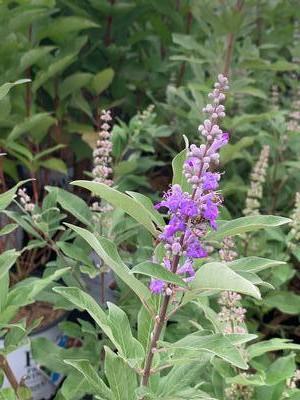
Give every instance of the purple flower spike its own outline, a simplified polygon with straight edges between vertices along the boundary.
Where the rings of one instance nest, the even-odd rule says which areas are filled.
[[[184,275],[183,279],[187,282],[194,278],[193,260],[207,257],[207,252],[203,243],[206,234],[209,229],[217,229],[217,219],[222,200],[217,190],[221,176],[220,172],[215,172],[219,162],[219,150],[229,142],[229,134],[222,132],[217,121],[225,116],[225,107],[221,104],[225,99],[225,92],[228,88],[228,79],[220,74],[213,90],[209,95],[211,102],[202,110],[209,115],[198,129],[204,139],[204,143],[199,146],[191,144],[188,152],[187,159],[184,164],[184,175],[192,187],[192,193],[183,192],[179,184],[173,185],[156,208],[166,207],[168,209],[169,221],[159,238],[164,244],[166,251],[166,256],[163,263],[164,267],[180,275]],[[170,286],[160,280],[151,280],[150,288],[153,293],[166,293]],[[183,265],[178,266],[179,262]]]

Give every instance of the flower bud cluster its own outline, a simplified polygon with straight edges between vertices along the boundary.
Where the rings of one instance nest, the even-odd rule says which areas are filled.
[[[296,83],[299,82],[299,72],[292,72],[291,77],[293,81],[297,85],[293,85],[291,109],[287,126],[287,130],[292,132],[296,132],[300,131],[300,85]],[[300,40],[300,24],[298,19],[296,18],[294,21],[293,44],[295,49],[299,48]],[[297,50],[293,55],[292,62],[296,64],[300,64],[300,58]]]
[[[30,197],[27,193],[26,188],[24,188],[18,190],[18,194],[20,198],[20,201],[24,208],[27,212],[32,213],[34,209],[35,205]]]
[[[265,182],[268,165],[269,159],[270,148],[268,145],[264,145],[262,150],[260,154],[259,158],[253,169],[251,174],[251,178],[250,187],[247,193],[246,206],[243,212],[245,216],[255,215],[259,214],[260,205],[260,201],[263,195],[263,183]]]
[[[220,74],[209,97],[212,101],[203,110],[209,116],[198,129],[206,143],[199,145],[191,144],[187,153],[187,158],[184,164],[184,174],[191,187],[192,193],[182,191],[181,186],[177,184],[173,185],[156,208],[167,208],[170,219],[159,238],[164,244],[166,251],[166,257],[163,263],[164,267],[185,276],[186,281],[192,279],[194,275],[193,264],[194,259],[207,257],[206,247],[201,242],[209,228],[216,229],[216,223],[222,199],[217,191],[221,174],[214,171],[219,161],[219,150],[228,143],[229,137],[228,133],[223,133],[218,124],[218,119],[225,117],[225,107],[221,104],[225,99],[225,92],[228,88],[228,79]],[[153,292],[160,293],[167,287],[162,281],[152,280],[150,287]],[[179,258],[183,257],[182,263],[174,268],[174,256],[178,265]]]
[[[300,85],[295,91],[294,95],[293,95],[291,107],[291,111],[289,115],[289,119],[287,125],[287,130],[292,132],[296,132],[300,131]]]
[[[278,110],[279,108],[279,93],[278,86],[276,85],[272,85],[271,92],[271,102],[273,110]]]
[[[221,310],[218,315],[218,319],[224,324],[224,333],[246,333],[245,327],[241,326],[245,323],[245,319],[246,309],[242,308],[239,304],[242,298],[240,294],[230,291],[223,291],[220,295],[218,302],[221,306]],[[226,237],[228,238],[224,238],[221,249],[219,251],[219,255],[221,260],[226,262],[230,262],[237,258],[238,256],[237,252],[234,250],[235,246],[234,240],[230,237]]]
[[[221,246],[221,248],[219,251],[219,255],[221,260],[226,262],[230,262],[234,260],[238,257],[238,253],[234,250],[235,246],[234,240],[230,237],[225,237]]]
[[[237,293],[229,291],[226,291],[221,293],[218,303],[222,306],[220,311],[218,315],[218,319],[225,324],[224,333],[228,334],[237,333],[246,333],[245,327],[241,326],[245,323],[245,319],[246,309],[238,305],[241,300],[241,295]]]
[[[108,109],[108,111],[103,110],[100,115],[100,119],[102,123],[100,129],[98,133],[97,147],[93,152],[93,159],[94,167],[92,171],[93,180],[94,182],[103,183],[109,186],[112,186],[113,182],[111,178],[112,172],[111,164],[112,160],[111,155],[112,150],[111,133],[110,121],[112,120],[111,113]],[[109,210],[111,206],[101,206],[99,202],[96,201],[92,203],[91,210],[96,211],[104,212]]]
[[[225,389],[225,391],[226,399],[231,400],[249,400],[253,399],[254,391],[253,387],[234,383],[235,384],[231,384],[231,386]]]
[[[292,378],[288,379],[287,384],[288,388],[292,389],[296,389],[300,383],[300,369],[297,369],[295,372],[294,376]]]
[[[294,250],[296,247],[300,242],[300,192],[297,192],[296,195],[295,200],[295,204],[294,209],[291,215],[291,220],[292,220],[291,224],[291,228],[289,236],[289,243],[288,245],[291,250]]]

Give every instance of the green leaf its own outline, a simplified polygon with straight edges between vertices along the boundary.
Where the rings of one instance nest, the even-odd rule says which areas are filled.
[[[8,94],[11,88],[17,85],[30,82],[32,80],[28,79],[21,79],[14,82],[12,82],[6,83],[0,86],[0,101]]]
[[[99,396],[104,400],[112,400],[112,393],[110,389],[106,385],[100,377],[95,369],[88,360],[64,360],[65,363],[71,366],[81,373],[85,378],[87,382],[92,388],[94,393]]]
[[[17,252],[13,249],[14,250],[8,250],[4,252],[0,255],[0,310],[2,313],[7,304],[7,297],[9,289],[9,272],[10,268],[14,265],[17,259],[20,254],[21,253]]]
[[[10,250],[8,250],[0,254],[0,282],[4,275],[6,275],[10,268],[13,266],[20,254],[20,252],[18,252],[14,249]]]
[[[203,298],[198,298],[197,301],[193,301],[193,305],[194,303],[199,309],[203,311],[205,318],[209,320],[213,326],[216,333],[223,333],[224,327],[223,329],[223,325],[218,317],[218,314],[210,307],[205,303],[207,303],[206,298],[202,299]]]
[[[9,190],[1,194],[0,195],[0,211],[3,210],[8,207],[13,200],[16,196],[16,191],[17,193],[18,188],[27,182],[31,180],[32,179],[28,179],[28,180],[21,181],[12,188]]]
[[[152,201],[146,196],[142,194],[136,192],[130,191],[126,191],[127,195],[128,194],[132,197],[146,209],[150,217],[154,223],[161,227],[163,227],[165,224],[164,218],[162,216],[154,207]]]
[[[131,272],[135,274],[140,274],[152,277],[156,279],[159,279],[167,282],[172,283],[180,287],[186,287],[187,285],[178,275],[171,272],[162,266],[162,265],[154,263],[147,261],[146,261],[137,265],[131,269]]]
[[[277,291],[275,292],[267,295],[264,299],[264,303],[267,307],[280,309],[279,310],[282,312],[288,314],[295,315],[299,315],[300,313],[300,296],[290,291]]]
[[[142,306],[138,314],[138,339],[140,343],[142,343],[143,346],[146,352],[149,345],[151,338],[151,334],[153,330],[154,326],[154,320],[148,310],[143,306]]]
[[[46,132],[50,126],[54,124],[56,120],[47,113],[39,113],[27,118],[21,123],[16,125],[10,133],[7,138],[8,141],[12,141],[19,138],[22,134],[28,133],[33,136],[35,136],[34,133],[35,130],[40,132],[41,131]]]
[[[56,49],[56,46],[39,46],[39,47],[32,49],[31,49],[24,54],[21,58],[20,63],[20,71],[24,71],[41,60],[42,59],[50,52],[55,49]]]
[[[280,382],[285,381],[293,375],[296,369],[295,358],[295,356],[296,355],[292,354],[285,357],[281,357],[276,360],[271,365],[265,372],[266,374],[266,384],[269,385],[275,385]]]
[[[14,142],[6,142],[6,147],[9,152],[10,153],[14,155],[19,159],[21,159],[21,160],[25,158],[25,162],[27,161],[32,162],[34,157],[33,156],[32,152],[25,146],[21,145],[20,143]]]
[[[107,89],[111,83],[114,77],[114,71],[112,68],[108,68],[101,71],[94,76],[92,80],[90,85],[92,89],[96,95],[100,95],[103,91]]]
[[[9,234],[15,230],[18,226],[17,224],[7,224],[5,227],[0,230],[0,236],[3,236]]]
[[[81,373],[73,371],[75,372],[69,374],[64,380],[60,388],[58,393],[55,398],[55,400],[81,400],[88,391],[88,386],[86,380]]]
[[[118,354],[127,361],[130,366],[134,368],[137,367],[141,367],[144,357],[145,353],[142,344],[138,340],[133,337],[128,318],[124,311],[112,303],[108,303],[109,313],[108,320],[109,320],[112,333],[117,344]]]
[[[91,191],[95,195],[97,195],[113,205],[118,208],[120,208],[141,224],[147,229],[155,236],[157,236],[157,232],[147,209],[140,203],[133,198],[106,185],[105,184],[87,181],[75,181],[71,183],[77,186],[83,187]]]
[[[254,256],[250,256],[252,257],[246,257],[227,263],[228,267],[235,271],[254,272],[258,272],[267,269],[271,267],[282,265],[285,265],[286,263],[282,261],[268,259]]]
[[[195,278],[190,285],[191,290],[185,294],[187,300],[188,299],[201,291],[209,290],[226,291],[224,290],[233,291],[249,295],[257,299],[261,298],[259,290],[249,281],[232,270],[224,262],[212,262],[203,265],[196,273]]]
[[[1,389],[0,390],[0,400],[17,400],[16,397],[14,390],[10,388],[3,388]]]
[[[31,224],[27,222],[23,216],[19,212],[13,211],[4,211],[4,212],[7,216],[13,220],[28,233],[29,233],[34,237],[38,239],[42,239],[42,236],[33,228]]]
[[[44,278],[36,278],[32,277],[24,280],[15,285],[9,292],[7,302],[7,306],[14,306],[18,307],[27,305],[35,301],[37,295],[42,291],[50,284],[54,281],[59,279],[66,273],[71,270],[68,268],[64,268],[58,270]]]
[[[74,243],[70,243],[62,241],[58,241],[56,244],[64,253],[66,255],[71,258],[72,258],[80,262],[84,265],[88,266],[93,267],[94,265],[89,257],[88,253],[81,247],[77,245],[79,244]]]
[[[106,376],[108,380],[110,387],[113,393],[112,400],[136,400],[135,391],[137,388],[137,378],[135,372],[126,365],[124,361],[120,358],[107,347],[105,345],[105,363],[104,367]]]
[[[88,294],[78,288],[72,287],[54,287],[53,291],[59,294],[76,306],[78,309],[87,311],[96,323],[102,330],[111,341],[114,342],[114,338],[111,330],[107,315],[92,297]]]
[[[170,362],[176,364],[181,359],[190,360],[187,362],[192,362],[201,357],[201,353],[208,352],[225,360],[235,366],[242,369],[247,369],[248,367],[242,356],[240,350],[233,345],[229,339],[229,335],[224,336],[223,334],[203,335],[191,334],[174,343],[162,343],[163,347],[167,349],[167,352],[173,353]]]
[[[65,99],[68,96],[84,87],[86,87],[91,80],[92,78],[92,74],[88,73],[79,72],[71,75],[66,78],[62,83],[59,88],[59,93],[61,100]]]
[[[62,160],[58,158],[52,157],[46,160],[40,161],[39,162],[40,166],[41,166],[47,169],[60,172],[60,173],[67,174],[67,166],[63,160]]]
[[[92,221],[92,212],[84,201],[79,197],[65,190],[56,187],[46,186],[46,190],[50,193],[55,193],[57,201],[61,207],[70,213],[78,220],[86,225],[90,226]]]
[[[253,145],[255,139],[252,137],[246,136],[241,139],[236,143],[232,144],[228,144],[221,149],[220,156],[222,163],[222,165],[224,165],[228,162],[238,158],[244,158],[242,150],[252,145]]]
[[[187,192],[191,193],[192,189],[191,185],[188,183],[183,173],[183,166],[187,156],[187,149],[183,149],[180,153],[176,155],[172,162],[173,176],[172,184],[179,184],[184,192]]]
[[[274,338],[274,339],[262,341],[262,342],[255,343],[249,346],[247,349],[250,360],[251,359],[258,357],[268,352],[270,352],[282,350],[300,350],[300,345],[294,343],[289,340],[285,339]]]
[[[224,238],[224,237],[237,235],[256,230],[271,227],[280,226],[288,223],[292,221],[288,218],[278,216],[268,215],[258,215],[256,216],[250,216],[238,218],[233,220],[219,223],[219,226],[216,232],[210,232],[207,236],[207,240],[219,240]]]
[[[40,40],[47,37],[55,41],[62,42],[67,39],[65,38],[72,33],[81,31],[87,29],[94,28],[98,28],[99,25],[92,21],[88,19],[75,16],[66,16],[68,17],[63,17],[52,19],[51,23],[44,29],[39,33],[39,38]]]
[[[82,237],[93,249],[103,259],[104,263],[110,267],[119,277],[125,284],[129,286],[134,293],[139,297],[142,302],[147,308],[151,310],[153,308],[151,294],[149,290],[144,284],[134,277],[130,270],[123,262],[119,255],[116,247],[114,243],[105,238],[96,238],[95,235],[85,229],[69,224],[65,224],[69,227]]]
[[[49,147],[46,149],[38,153],[34,156],[34,160],[35,162],[54,152],[61,149],[67,147],[63,144],[58,144],[52,147]]]
[[[16,196],[16,193],[20,186],[24,185],[26,183],[31,181],[33,179],[26,179],[25,181],[21,181],[19,182],[12,188],[3,193],[0,194],[0,211],[3,210],[8,207],[13,200]]]
[[[51,62],[49,66],[46,70],[42,70],[38,72],[36,77],[32,86],[32,90],[35,92],[46,82],[58,74],[62,73],[68,66],[74,62],[76,55],[74,54],[69,54],[55,61]]]

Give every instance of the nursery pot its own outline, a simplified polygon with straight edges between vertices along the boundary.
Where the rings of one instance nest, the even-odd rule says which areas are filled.
[[[8,354],[7,359],[10,366],[18,382],[22,382],[32,391],[32,400],[48,400],[56,393],[57,389],[63,378],[63,376],[55,371],[47,372],[40,368],[33,358],[29,342],[16,350]],[[68,343],[68,338],[59,329],[58,324],[66,317],[66,313],[61,314],[61,315],[48,324],[30,334],[30,338],[33,339],[41,337],[46,338],[62,347],[66,347]],[[2,387],[10,387],[10,384],[5,376],[4,382]],[[4,341],[0,339],[0,347],[4,348]]]

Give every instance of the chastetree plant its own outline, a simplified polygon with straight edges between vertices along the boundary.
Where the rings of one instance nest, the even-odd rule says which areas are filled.
[[[114,272],[135,294],[141,300],[141,307],[138,312],[137,327],[131,325],[126,313],[117,305],[108,303],[108,311],[104,310],[86,293],[77,287],[58,287],[53,289],[79,309],[86,310],[110,342],[110,346],[104,346],[105,353],[104,360],[94,363],[87,359],[65,359],[64,363],[73,368],[88,385],[88,391],[98,399],[112,400],[157,399],[225,399],[225,392],[214,378],[215,374],[207,375],[208,367],[217,365],[219,371],[225,371],[227,367],[233,369],[235,375],[248,369],[245,344],[257,336],[246,333],[226,333],[221,329],[214,312],[209,306],[209,299],[224,291],[231,291],[251,296],[259,300],[261,296],[257,285],[264,284],[256,272],[275,265],[276,261],[255,257],[246,257],[232,262],[218,261],[213,255],[213,247],[226,238],[259,229],[277,226],[288,223],[289,219],[276,216],[249,216],[223,222],[218,219],[223,200],[218,188],[222,173],[218,170],[219,162],[219,150],[229,142],[229,134],[223,132],[219,125],[219,120],[226,116],[223,103],[228,86],[228,79],[220,74],[213,90],[209,95],[211,102],[202,110],[209,116],[198,128],[203,141],[201,145],[191,144],[174,158],[173,163],[174,176],[172,184],[160,203],[154,207],[150,199],[136,192],[123,193],[103,183],[76,180],[73,184],[87,189],[116,208],[120,208],[138,222],[153,235],[153,258],[130,268],[122,261],[115,243],[80,226],[67,225],[82,237]],[[168,329],[168,323],[179,310],[200,300],[206,317],[211,323],[211,329],[205,329],[196,323],[194,331],[176,341],[164,341],[164,334]],[[166,210],[165,219],[157,210]],[[285,343],[286,348],[293,345]],[[277,350],[282,344],[277,343]]]

